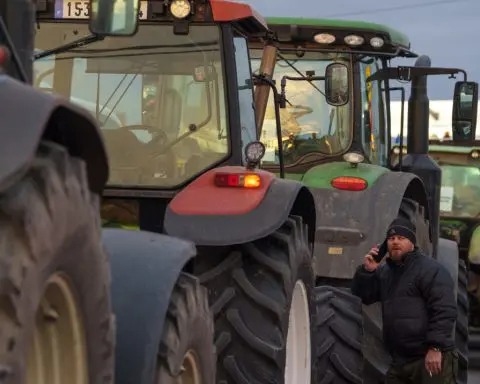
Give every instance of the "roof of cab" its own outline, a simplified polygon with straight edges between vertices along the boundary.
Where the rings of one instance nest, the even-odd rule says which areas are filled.
[[[380,32],[388,34],[392,44],[401,46],[406,48],[410,48],[411,43],[408,37],[401,32],[385,25],[374,23],[361,21],[339,20],[335,19],[305,18],[277,17],[267,17],[266,20],[269,26],[280,25],[293,25],[309,27],[328,28],[351,29],[352,31],[357,30],[365,30],[373,32]]]

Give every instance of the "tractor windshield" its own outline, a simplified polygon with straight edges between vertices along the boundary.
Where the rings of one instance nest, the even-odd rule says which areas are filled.
[[[137,34],[131,37],[109,38],[89,44],[80,48],[35,61],[35,86],[41,89],[61,94],[90,111],[96,118],[103,132],[109,157],[110,167],[109,186],[128,187],[172,188],[180,185],[206,169],[218,163],[229,154],[229,139],[226,127],[226,111],[219,26],[191,25],[189,35],[174,35],[172,25],[157,25],[140,25]],[[59,23],[43,22],[36,34],[36,51],[48,50],[88,35],[88,25],[81,23]]]
[[[337,155],[343,152],[350,146],[352,137],[352,95],[348,104],[338,107],[327,104],[324,93],[325,85],[323,80],[315,81],[304,81],[287,81],[286,90],[286,109],[280,109],[284,160],[286,166],[298,163],[304,159],[312,160],[311,156],[322,157]],[[351,65],[349,56],[336,57],[330,54],[315,52],[305,52],[304,56],[300,58],[296,55],[283,53],[277,60],[274,76],[278,90],[283,76],[301,77],[314,72],[314,76],[323,77],[328,64],[339,62],[346,64],[350,71]],[[273,96],[270,95],[262,131],[261,140],[266,145],[267,150],[262,163],[266,165],[277,165],[279,161]],[[252,70],[257,74],[261,63],[259,50],[251,50]]]
[[[441,164],[442,172],[441,204],[440,208],[442,216],[455,217],[461,217],[476,218],[480,217],[480,201],[478,197],[480,196],[480,168],[473,166],[452,165],[448,164]]]

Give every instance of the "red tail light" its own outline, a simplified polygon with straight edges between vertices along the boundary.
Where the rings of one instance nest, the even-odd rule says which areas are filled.
[[[215,185],[219,187],[229,187],[252,188],[257,188],[261,186],[261,177],[257,174],[249,174],[227,173],[216,173],[214,179]]]
[[[334,188],[342,190],[359,191],[366,189],[368,185],[367,181],[361,178],[356,177],[352,177],[342,176],[343,177],[338,177],[332,180],[331,184]]]

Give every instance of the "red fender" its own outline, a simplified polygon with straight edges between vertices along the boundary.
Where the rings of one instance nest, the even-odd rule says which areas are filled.
[[[200,176],[173,198],[168,207],[175,213],[181,215],[240,215],[248,213],[254,210],[263,200],[272,182],[277,177],[273,174],[263,170],[247,171],[245,167],[237,166],[227,166],[213,169]],[[242,174],[255,174],[260,177],[261,183],[259,187],[253,188],[231,187],[220,187],[215,184],[215,175],[219,173]]]

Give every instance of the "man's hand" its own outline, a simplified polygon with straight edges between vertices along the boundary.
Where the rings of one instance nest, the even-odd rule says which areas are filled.
[[[437,375],[441,373],[442,371],[442,352],[431,349],[429,349],[426,355],[425,360],[425,367],[428,372],[432,375]]]
[[[378,255],[379,249],[377,246],[374,246],[364,258],[364,264],[363,262],[364,267],[367,271],[372,272],[376,270],[379,265],[380,264],[376,263],[373,257]]]

